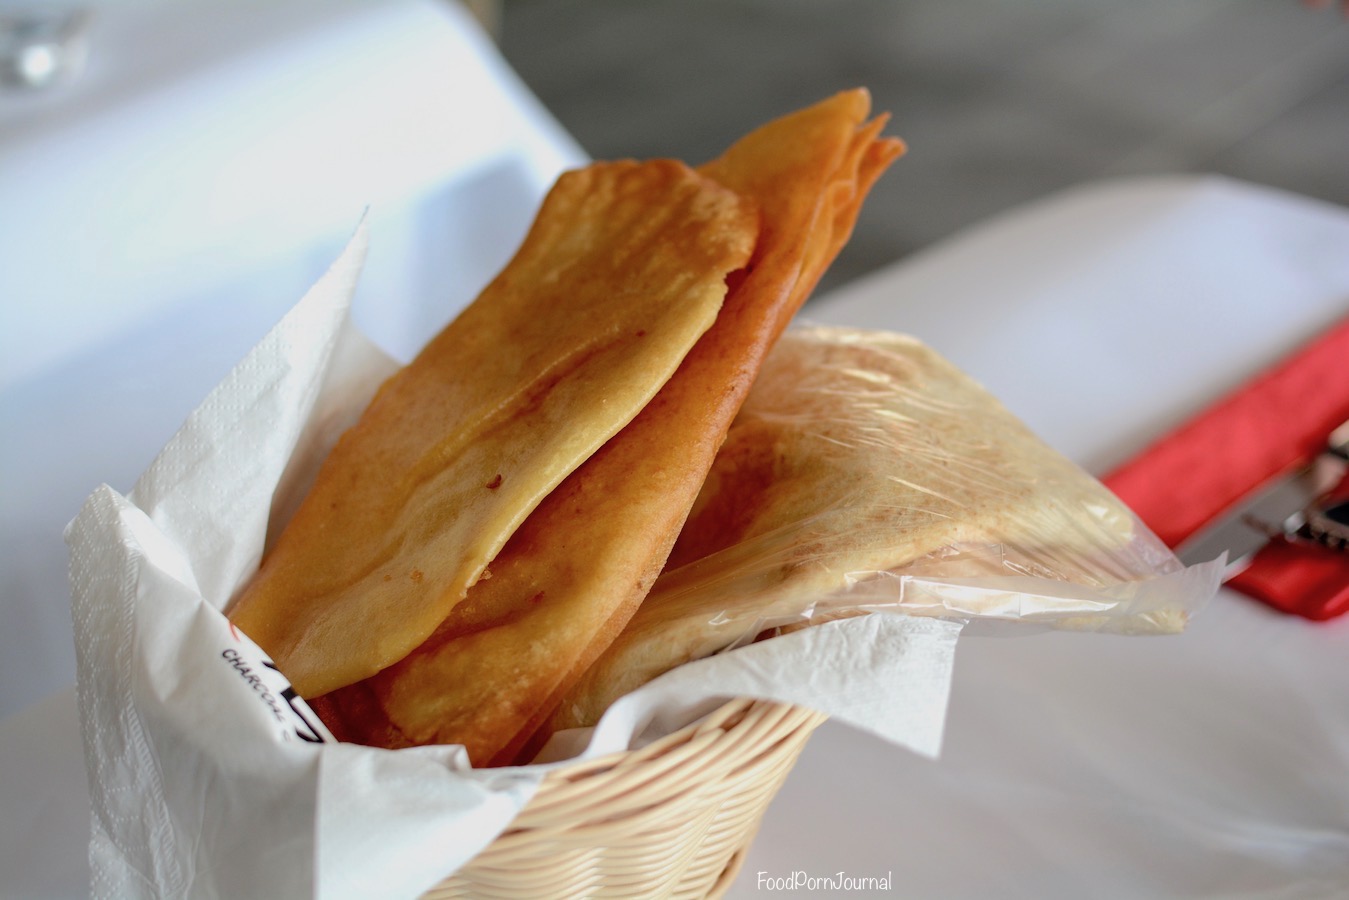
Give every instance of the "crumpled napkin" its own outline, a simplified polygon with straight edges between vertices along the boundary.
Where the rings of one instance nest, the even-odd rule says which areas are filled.
[[[303,489],[305,467],[290,465],[331,443],[392,365],[350,327],[347,310],[368,242],[363,227],[328,273],[203,402],[124,498],[105,485],[94,492],[68,530],[77,657],[77,689],[93,808],[91,859],[95,897],[414,896],[491,840],[529,799],[540,773],[450,773],[465,766],[461,750],[446,747],[393,754],[336,744],[253,642],[233,628],[221,612],[235,590],[258,565],[273,505],[282,507]]]
[[[95,897],[416,897],[468,861],[507,827],[555,763],[473,771],[461,747],[441,746],[391,751],[337,743],[256,645],[230,624],[221,611],[258,565],[269,532],[292,513],[328,448],[360,412],[395,364],[353,329],[348,310],[369,239],[363,224],[328,273],[198,407],[125,498],[107,486],[96,489],[68,530],[81,718],[93,810],[90,853]],[[693,721],[730,697],[752,696],[805,705],[930,757],[939,753],[960,619],[907,617],[882,613],[827,623],[679,667],[617,702],[594,730],[564,733],[545,750],[545,758],[590,757],[645,743]]]

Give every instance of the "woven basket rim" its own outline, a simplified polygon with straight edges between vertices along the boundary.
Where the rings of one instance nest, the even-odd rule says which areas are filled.
[[[597,877],[593,853],[603,850],[604,896],[685,896],[688,883],[697,883],[699,895],[719,896],[729,887],[765,806],[791,768],[810,735],[828,717],[816,711],[784,702],[735,697],[693,722],[642,747],[561,765],[547,773],[535,794],[508,828],[475,858],[427,895],[441,897],[472,895],[462,884],[478,884],[492,896],[562,896],[555,886]],[[673,893],[652,886],[675,882],[686,885]]]
[[[562,765],[548,772],[530,802],[496,841],[502,847],[511,845],[511,835],[527,830],[536,835],[541,831],[574,828],[578,818],[590,813],[605,817],[604,803],[620,803],[623,810],[670,800],[657,782],[678,775],[680,768],[695,765],[704,772],[719,764],[728,768],[783,739],[798,728],[807,727],[806,736],[827,718],[821,713],[782,702],[751,698],[733,698],[691,723],[644,746]],[[653,794],[644,802],[643,787]]]

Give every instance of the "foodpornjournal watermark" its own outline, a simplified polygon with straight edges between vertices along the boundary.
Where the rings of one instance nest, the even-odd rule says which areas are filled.
[[[774,875],[764,871],[757,871],[755,881],[756,888],[765,891],[797,891],[839,893],[857,891],[891,890],[893,885],[892,872],[888,871],[883,875],[857,875],[842,871],[830,874],[817,875],[798,870],[784,875]]]

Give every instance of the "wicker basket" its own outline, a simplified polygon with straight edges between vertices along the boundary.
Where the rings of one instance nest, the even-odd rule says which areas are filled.
[[[640,897],[700,898],[721,896],[733,880],[765,810],[823,715],[796,706],[736,699],[708,717],[642,749],[579,763],[551,772],[508,831],[456,873],[423,896],[427,900],[455,898]]]

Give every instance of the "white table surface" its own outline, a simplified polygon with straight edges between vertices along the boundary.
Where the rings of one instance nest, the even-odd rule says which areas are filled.
[[[1321,624],[1281,615],[1225,589],[1180,637],[1146,638],[1054,633],[1012,638],[964,638],[958,647],[945,748],[939,762],[918,759],[842,726],[827,725],[813,738],[771,810],[730,897],[763,897],[759,876],[893,876],[893,896],[927,898],[1349,897],[1349,617]],[[1100,475],[1211,399],[1349,313],[1349,211],[1217,179],[1155,179],[1090,186],[1018,211],[841,290],[808,312],[821,321],[907,331],[924,339],[978,378],[1052,444]]]
[[[469,16],[447,0],[280,0],[263,4],[195,0],[189,4],[98,4],[92,21],[90,68],[66,90],[28,97],[0,96],[0,414],[0,690],[0,717],[16,712],[75,678],[62,530],[100,482],[125,492],[200,400],[328,267],[365,213],[378,237],[367,260],[353,314],[363,331],[395,356],[406,358],[468,302],[513,252],[545,191],[562,169],[583,162],[586,156],[525,88]]]
[[[1349,620],[1320,624],[1280,616],[1226,591],[1180,637],[1136,639],[1070,634],[961,640],[944,757],[932,762],[829,724],[816,735],[772,808],[731,897],[763,896],[758,876],[892,875],[895,897],[1332,897],[1349,893]],[[1008,216],[824,299],[809,310],[811,319],[914,332],[976,375],[1053,444],[1099,472],[1205,401],[1349,311],[1349,212],[1220,180],[1173,179],[1091,186]],[[0,722],[0,896],[75,897],[86,896],[87,797],[72,692],[65,691]],[[210,383],[218,360],[179,353],[164,359],[163,378]]]

